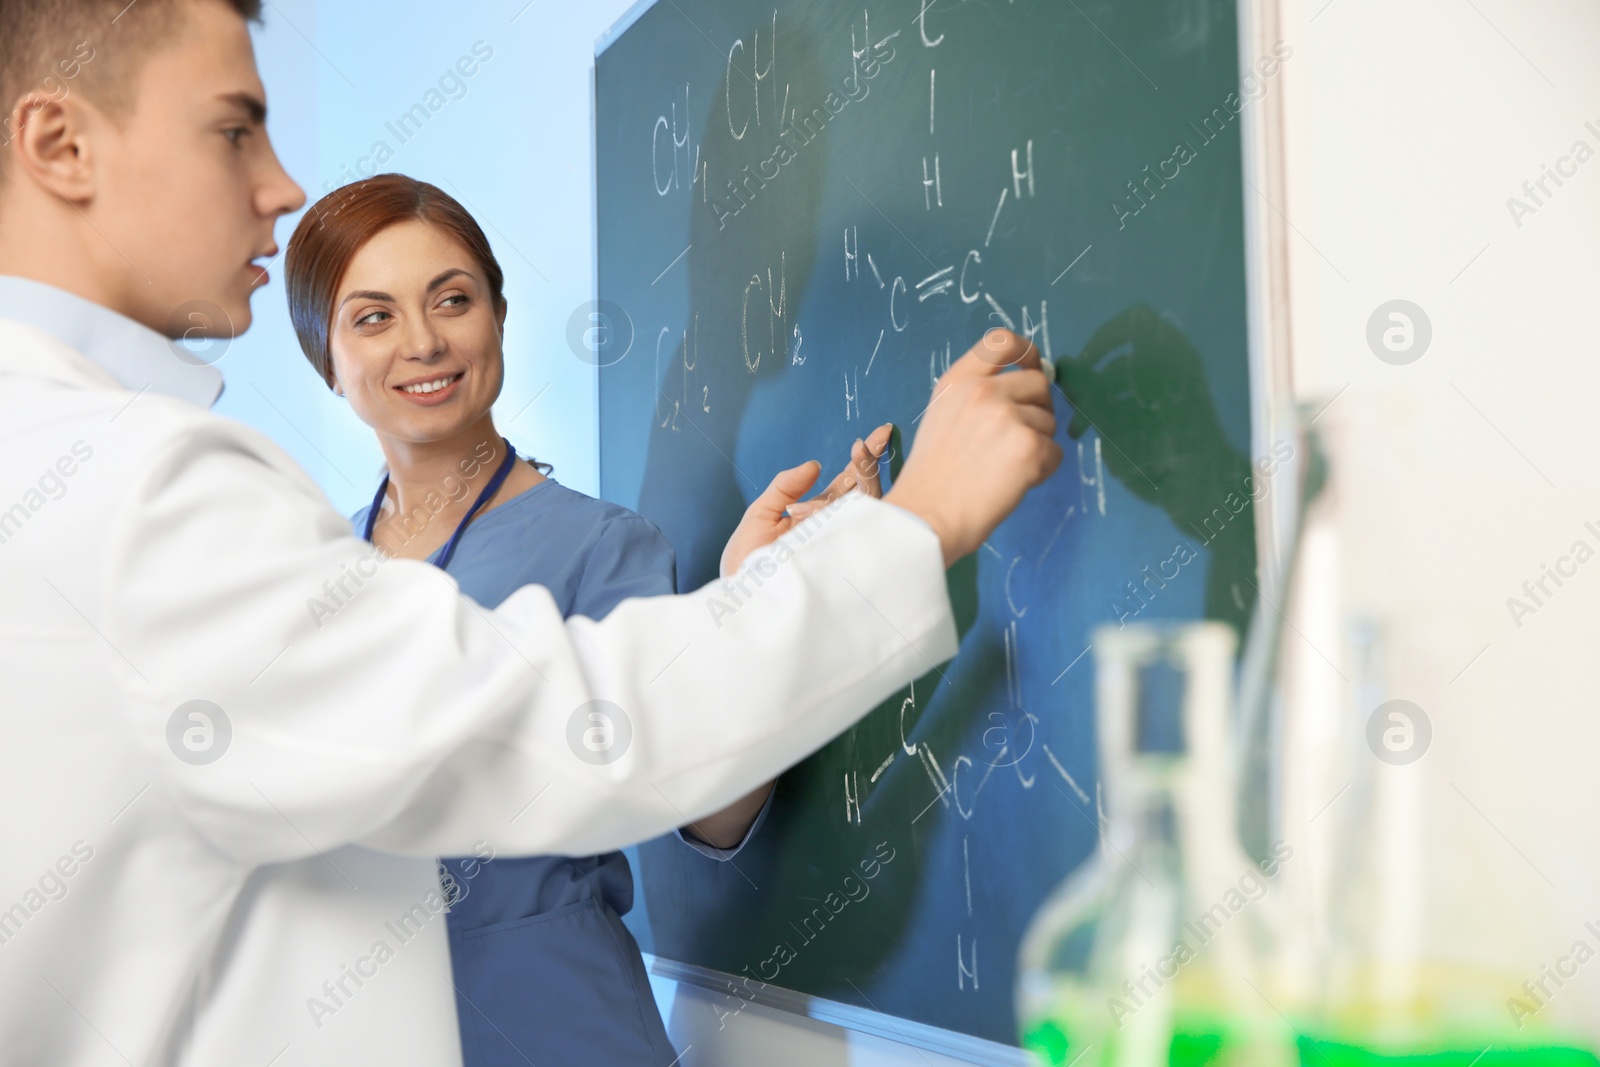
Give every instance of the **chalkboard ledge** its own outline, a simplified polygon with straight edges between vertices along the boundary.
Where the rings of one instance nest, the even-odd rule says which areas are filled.
[[[742,977],[645,953],[644,958],[650,974],[712,992],[738,997],[746,1001],[901,1044],[987,1067],[1037,1067],[1038,1061],[1019,1048],[842,1003],[770,985],[751,988]]]

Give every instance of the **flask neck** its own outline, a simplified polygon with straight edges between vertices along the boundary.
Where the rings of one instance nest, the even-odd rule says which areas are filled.
[[[1237,835],[1234,805],[1227,776],[1181,773],[1176,765],[1167,768],[1167,773],[1143,775],[1128,797],[1129,810],[1124,822],[1133,835],[1128,857],[1151,878],[1157,878],[1157,870],[1179,880],[1185,893],[1205,898],[1221,895],[1252,868]]]

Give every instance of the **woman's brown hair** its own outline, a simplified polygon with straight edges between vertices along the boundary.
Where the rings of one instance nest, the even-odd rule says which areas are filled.
[[[329,337],[338,287],[352,259],[366,242],[388,226],[407,221],[423,221],[446,231],[462,243],[486,275],[495,308],[502,306],[504,275],[481,228],[461,204],[436,186],[399,174],[382,174],[336,189],[313,205],[303,216],[290,241],[286,257],[287,291],[291,320],[306,358],[331,389],[334,383]]]

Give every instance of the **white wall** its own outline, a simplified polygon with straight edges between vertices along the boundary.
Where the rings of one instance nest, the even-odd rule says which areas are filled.
[[[1331,799],[1327,823],[1354,831],[1358,854],[1403,844],[1377,871],[1404,899],[1363,910],[1378,955],[1443,963],[1481,1011],[1484,1026],[1509,1026],[1508,999],[1581,940],[1600,950],[1582,923],[1600,919],[1595,636],[1600,630],[1600,563],[1582,567],[1537,614],[1514,622],[1506,601],[1581,538],[1600,550],[1584,521],[1600,519],[1597,328],[1600,324],[1600,158],[1586,163],[1532,215],[1514,221],[1506,201],[1581,140],[1600,153],[1600,7],[1571,0],[1529,4],[1505,0],[1297,0],[1286,5],[1295,48],[1288,215],[1295,229],[1293,261],[1315,297],[1294,309],[1310,342],[1295,354],[1298,394],[1331,405],[1318,423],[1332,438],[1335,480],[1308,585],[1320,589],[1291,643],[1297,650],[1303,710],[1350,694],[1335,671],[1357,682],[1361,664],[1349,636],[1357,620],[1369,620],[1381,634],[1377,689],[1306,753],[1296,834]],[[1401,768],[1375,763],[1360,734],[1377,699],[1413,700],[1430,719],[1434,738],[1422,759]],[[1377,359],[1366,341],[1368,319],[1380,304],[1399,297],[1421,306],[1432,323],[1433,343],[1417,363],[1395,367]],[[1600,965],[1554,992],[1536,1019],[1600,1032]],[[1363,825],[1337,789],[1366,770],[1394,805]],[[1328,870],[1330,904],[1357,893],[1344,868]]]

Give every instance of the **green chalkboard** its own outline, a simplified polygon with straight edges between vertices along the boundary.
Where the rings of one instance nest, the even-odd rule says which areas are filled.
[[[935,376],[994,324],[1025,331],[1064,368],[1057,409],[1067,461],[949,580],[963,636],[961,652],[782,778],[767,824],[733,863],[717,864],[666,841],[637,850],[642,900],[629,921],[645,948],[665,957],[999,1042],[1016,1043],[1011,1001],[1018,941],[1041,898],[1099,846],[1090,631],[1117,620],[1216,617],[1244,629],[1255,597],[1252,496],[1265,481],[1251,465],[1240,116],[1272,74],[1240,82],[1234,5],[1219,0],[768,0],[665,0],[643,9],[600,47],[596,68],[598,306],[580,331],[599,368],[602,494],[655,520],[677,550],[681,589],[714,579],[722,545],[746,505],[778,470],[815,457],[836,468],[856,438],[891,420],[910,441]]]

